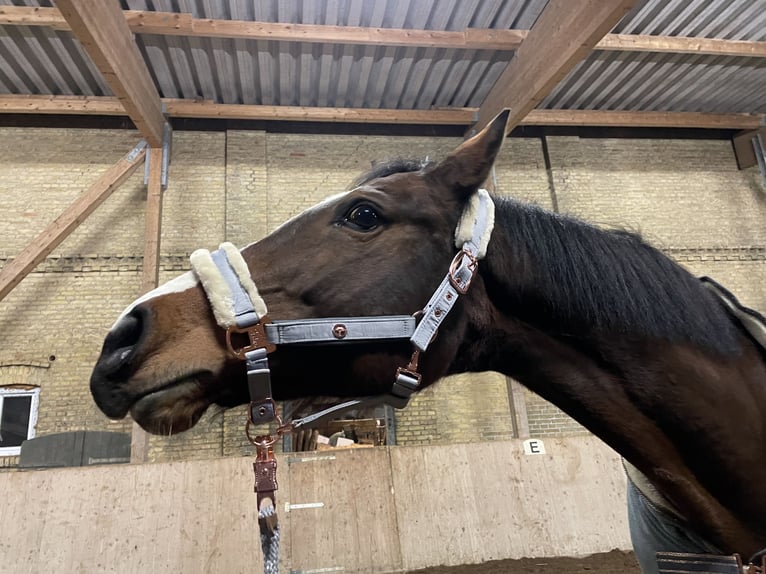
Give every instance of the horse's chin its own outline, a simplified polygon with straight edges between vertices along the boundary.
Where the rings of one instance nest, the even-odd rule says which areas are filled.
[[[196,424],[211,403],[206,397],[197,378],[188,378],[150,393],[137,400],[130,408],[131,417],[147,432],[159,435],[170,435],[186,431]]]

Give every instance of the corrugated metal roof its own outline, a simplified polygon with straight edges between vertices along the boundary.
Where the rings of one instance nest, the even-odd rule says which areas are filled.
[[[611,52],[598,51],[592,54],[575,68],[542,103],[541,107],[559,109],[587,109],[761,113],[766,112],[766,59],[682,54]],[[702,0],[672,1],[652,0],[636,8],[615,27],[614,33],[727,39],[732,40],[766,41],[766,0]]]
[[[139,34],[135,37],[162,97],[212,100],[218,103],[379,108],[422,109],[437,107],[478,107],[514,52],[508,51],[351,45]],[[597,51],[576,67],[541,104],[543,108],[766,113],[766,60],[758,58],[628,52]],[[288,23],[435,30],[462,30],[466,28],[530,29],[547,0],[121,0],[124,9],[191,13],[194,17]],[[109,96],[109,88],[71,33],[33,26],[0,26],[0,93]],[[613,31],[619,33],[766,41],[766,0],[648,0],[632,10]],[[0,5],[51,6],[51,2],[0,0]]]

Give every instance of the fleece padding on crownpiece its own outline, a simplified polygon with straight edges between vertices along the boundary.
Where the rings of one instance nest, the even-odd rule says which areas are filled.
[[[477,249],[476,257],[480,259],[485,256],[494,225],[495,217],[495,205],[486,189],[480,189],[472,195],[465,207],[455,231],[455,246],[461,249],[465,243],[472,241]],[[480,234],[477,238],[476,233]]]

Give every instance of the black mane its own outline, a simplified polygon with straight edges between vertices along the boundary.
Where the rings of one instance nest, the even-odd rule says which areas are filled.
[[[524,287],[523,298],[537,300],[536,312],[543,315],[529,320],[555,322],[558,329],[564,332],[589,325],[592,333],[646,336],[676,342],[691,342],[726,353],[735,352],[738,348],[736,329],[721,304],[701,285],[700,281],[659,251],[645,243],[638,234],[625,231],[603,230],[571,217],[564,216],[507,198],[496,198],[496,222],[508,235],[514,259],[519,262]]]
[[[405,173],[421,171],[435,164],[429,159],[396,158],[382,162],[375,162],[370,169],[355,179],[349,187],[349,189],[353,189],[369,182],[375,179],[386,177],[396,173]]]

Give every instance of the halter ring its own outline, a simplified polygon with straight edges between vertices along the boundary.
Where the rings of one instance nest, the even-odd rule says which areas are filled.
[[[478,267],[478,261],[472,254],[465,250],[462,250],[457,253],[452,262],[449,269],[449,279],[450,283],[460,295],[465,295],[468,291],[473,279],[473,274]],[[469,259],[467,269],[470,273],[466,281],[462,282],[457,275],[457,272],[461,266],[465,257]]]

